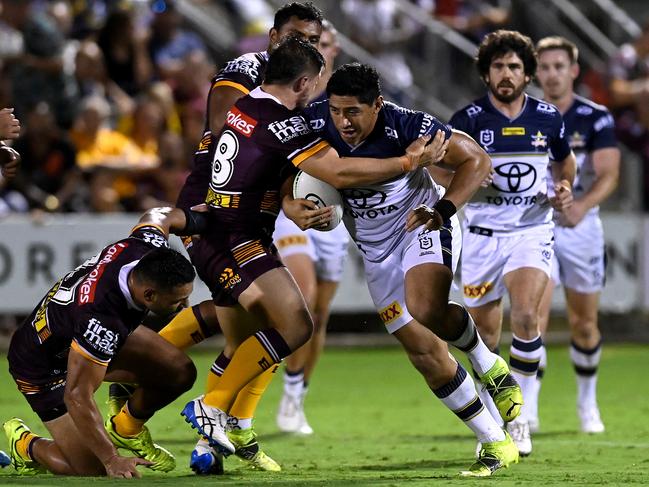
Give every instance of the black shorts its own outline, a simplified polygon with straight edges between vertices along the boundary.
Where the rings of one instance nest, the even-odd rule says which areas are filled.
[[[253,281],[268,271],[283,266],[275,246],[270,242],[265,242],[260,238],[251,237],[243,234],[239,235],[231,235],[219,241],[209,237],[202,237],[194,240],[187,250],[200,278],[210,289],[214,303],[219,306],[232,306],[236,304],[241,293],[251,285]]]
[[[49,378],[47,381],[35,381],[31,379],[24,379],[17,376],[12,369],[9,370],[17,385],[18,389],[24,396],[32,409],[44,423],[58,418],[67,413],[67,408],[64,402],[64,394],[66,382],[66,376],[62,375]]]

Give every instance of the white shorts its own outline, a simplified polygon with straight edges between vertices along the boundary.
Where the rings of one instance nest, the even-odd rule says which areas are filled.
[[[297,254],[305,254],[314,262],[317,278],[323,281],[339,282],[341,280],[348,251],[349,237],[344,225],[340,224],[334,229],[328,232],[322,232],[311,229],[304,231],[300,230],[295,223],[286,217],[281,211],[276,222],[273,240],[282,258]]]
[[[550,277],[553,253],[553,234],[550,228],[545,227],[536,231],[508,236],[490,236],[466,231],[463,240],[461,270],[465,304],[469,307],[477,307],[501,298],[505,295],[506,289],[503,277],[509,272],[525,267],[531,267],[540,269]]]
[[[393,333],[414,319],[407,310],[405,298],[405,276],[408,270],[420,264],[431,263],[443,264],[450,268],[454,273],[457,266],[462,244],[462,236],[458,220],[454,215],[451,219],[451,229],[443,227],[440,231],[434,231],[420,233],[416,231],[408,233],[392,253],[383,262],[372,262],[365,260],[365,270],[369,292],[376,308],[389,333]]]
[[[554,257],[552,267],[552,279],[557,286],[563,284],[566,288],[582,293],[589,294],[600,292],[603,288],[605,280],[605,269],[606,265],[604,233],[599,216],[586,216],[575,228],[568,228],[556,226],[554,230],[555,243],[554,248]]]

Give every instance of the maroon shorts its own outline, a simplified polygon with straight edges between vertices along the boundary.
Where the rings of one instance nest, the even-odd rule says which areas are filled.
[[[263,274],[273,269],[283,266],[275,246],[269,241],[253,236],[242,234],[230,234],[218,239],[211,237],[202,237],[193,240],[187,248],[188,253],[200,279],[207,285],[210,290],[215,304],[219,306],[232,306],[236,304],[240,295],[244,291],[258,278]]]

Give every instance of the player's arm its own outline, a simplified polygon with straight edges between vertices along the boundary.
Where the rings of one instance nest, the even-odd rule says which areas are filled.
[[[4,179],[11,179],[16,176],[21,160],[20,154],[12,148],[7,146],[2,142],[0,140],[0,171]]]
[[[562,226],[573,227],[577,225],[588,211],[602,202],[614,191],[618,184],[620,163],[621,156],[618,148],[614,147],[606,147],[593,151],[591,154],[592,164],[595,172],[596,178],[590,189],[577,200],[574,200],[572,204],[569,208],[563,210],[559,221]]]
[[[151,463],[138,459],[119,456],[117,450],[109,438],[103,423],[102,416],[94,399],[94,394],[101,384],[105,376],[107,364],[95,361],[85,355],[82,349],[73,342],[68,359],[68,367],[64,397],[64,401],[70,415],[79,432],[83,432],[86,445],[104,465],[109,476],[130,478],[140,476],[135,467],[137,464],[148,465]]]
[[[187,210],[183,209],[168,207],[159,207],[148,210],[140,219],[136,227],[140,226],[149,225],[157,227],[168,237],[170,233],[177,235],[196,235],[202,233],[207,227],[206,213],[202,211]]]
[[[453,129],[447,153],[440,163],[454,172],[449,182],[444,197],[437,202],[433,208],[421,205],[410,212],[406,222],[406,230],[411,231],[423,224],[427,230],[438,230],[444,222],[456,213],[457,209],[464,205],[474,194],[489,176],[491,169],[491,160],[485,151],[469,136],[463,132]]]
[[[335,149],[327,145],[304,160],[294,160],[294,164],[298,165],[301,170],[340,189],[381,182],[416,169],[436,162],[441,159],[440,152],[445,143],[444,134],[440,131],[436,135],[432,142],[427,145],[432,136],[427,135],[417,139],[406,148],[406,154],[402,156],[383,159],[369,158],[341,158]]]
[[[209,104],[209,129],[214,134],[219,134],[225,123],[227,111],[235,104],[235,102],[240,98],[247,94],[247,90],[244,86],[236,87],[228,85],[223,85],[217,82],[215,87],[212,88]]]

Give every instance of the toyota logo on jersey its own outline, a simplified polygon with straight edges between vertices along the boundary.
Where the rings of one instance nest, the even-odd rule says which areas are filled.
[[[492,185],[499,191],[509,193],[521,193],[526,191],[533,187],[536,181],[536,170],[531,164],[520,162],[512,162],[503,164],[494,168],[495,176]]]

